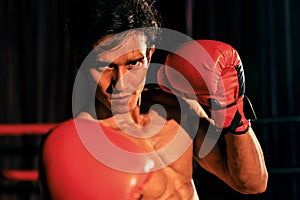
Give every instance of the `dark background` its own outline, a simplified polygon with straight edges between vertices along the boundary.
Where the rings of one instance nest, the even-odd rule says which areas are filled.
[[[300,150],[297,144],[300,140],[299,130],[300,112],[300,92],[297,81],[300,77],[297,50],[300,44],[299,38],[300,32],[300,1],[292,0],[182,0],[158,0],[157,5],[161,13],[163,21],[163,27],[172,29],[188,35],[196,39],[211,39],[218,40],[231,44],[239,53],[244,65],[246,76],[246,93],[251,99],[257,115],[258,119],[253,125],[264,152],[269,174],[268,190],[264,193],[257,195],[241,195],[233,191],[216,178],[195,165],[198,170],[195,174],[195,179],[201,200],[250,199],[283,200],[282,199],[296,200],[300,199]],[[70,11],[71,0],[1,0],[0,6],[0,123],[4,124],[19,123],[37,123],[60,122],[71,117],[71,97],[74,78],[76,74],[71,57],[69,36],[64,32],[64,21]],[[3,136],[0,139],[0,170],[6,168],[31,168],[36,166],[36,159],[29,156],[37,151],[40,138],[32,136],[19,138]],[[0,183],[0,199],[37,199],[39,195],[35,185],[28,183],[14,184]]]

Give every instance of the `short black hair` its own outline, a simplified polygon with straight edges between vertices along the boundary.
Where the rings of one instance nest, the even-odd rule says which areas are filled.
[[[148,0],[77,0],[74,4],[69,18],[67,21],[67,30],[70,34],[72,43],[80,57],[84,57],[91,51],[93,46],[102,38],[108,35],[121,33],[133,29],[146,28],[150,28],[145,34],[147,38],[147,44],[150,45],[154,44],[159,32],[157,27],[160,27],[160,17],[158,12],[154,5],[154,1]]]

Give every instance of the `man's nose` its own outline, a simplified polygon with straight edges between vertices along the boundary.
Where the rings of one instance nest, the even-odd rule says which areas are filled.
[[[122,91],[122,88],[123,90],[126,86],[124,75],[127,73],[127,69],[125,67],[121,66],[120,66],[116,68],[115,71],[115,79],[116,83],[115,88],[116,89],[120,91]]]

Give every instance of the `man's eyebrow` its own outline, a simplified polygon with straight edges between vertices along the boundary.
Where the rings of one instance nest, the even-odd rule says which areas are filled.
[[[114,62],[100,61],[102,60],[95,60],[95,62],[94,62],[97,68],[97,66],[115,66],[118,64]],[[139,55],[134,58],[131,58],[126,61],[126,63],[127,65],[132,63],[133,62],[141,61],[146,57],[143,55]]]
[[[102,61],[96,60],[95,63],[97,66],[108,66],[113,63]]]
[[[145,57],[142,55],[138,57],[137,58],[131,59],[127,61],[127,64],[129,64],[133,62],[142,61]]]

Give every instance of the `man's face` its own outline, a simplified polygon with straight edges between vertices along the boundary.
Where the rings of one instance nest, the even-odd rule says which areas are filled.
[[[93,81],[97,82],[96,97],[96,101],[98,101],[99,105],[96,109],[101,109],[100,112],[106,111],[116,113],[124,113],[132,111],[134,107],[136,107],[138,99],[143,89],[147,71],[151,56],[154,50],[154,49],[147,50],[146,41],[145,37],[143,35],[131,34],[116,45],[109,49],[102,50],[103,45],[106,46],[113,40],[113,35],[105,40],[100,42],[94,50],[102,49],[100,53],[96,53],[96,63],[93,67],[89,68],[88,72]]]

